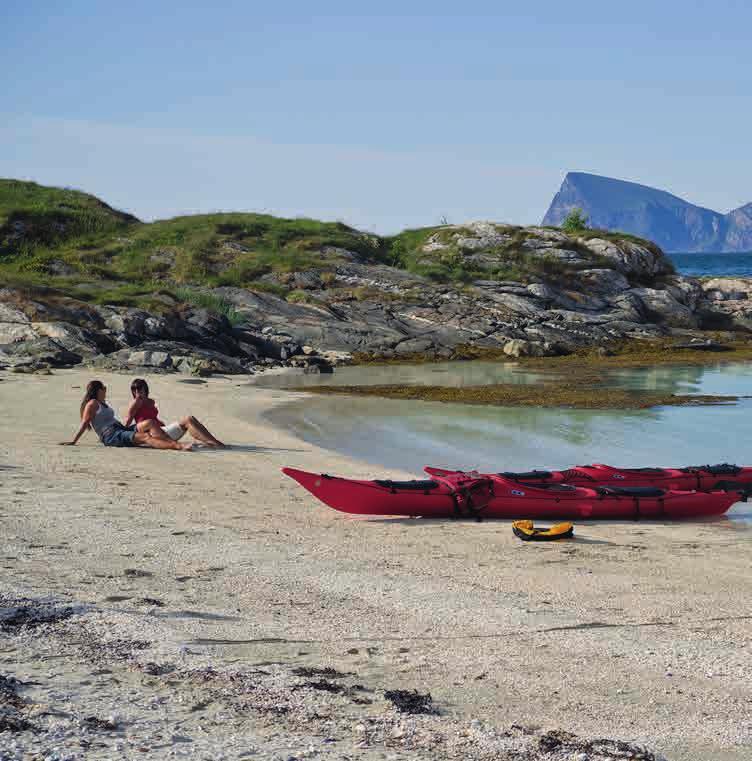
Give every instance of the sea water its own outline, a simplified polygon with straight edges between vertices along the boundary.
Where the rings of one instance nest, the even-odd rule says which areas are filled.
[[[419,476],[424,465],[491,471],[565,468],[574,464],[601,462],[627,467],[654,465],[673,466],[727,462],[752,465],[752,440],[747,427],[752,419],[752,399],[741,398],[734,404],[703,407],[662,407],[645,410],[582,410],[529,407],[511,408],[394,400],[367,397],[313,396],[276,408],[269,417],[308,442],[370,463],[373,476],[380,468]],[[278,388],[325,384],[345,385],[406,384],[465,386],[499,383],[538,384],[544,375],[511,362],[475,362],[337,368],[332,375],[264,375],[256,384]],[[752,363],[720,364],[698,368],[661,366],[609,373],[611,385],[677,393],[752,396]],[[678,273],[689,276],[752,276],[752,253],[744,254],[671,254]],[[745,505],[736,505],[729,515],[746,520],[752,518],[752,511]]]
[[[691,277],[752,277],[752,252],[748,253],[720,253],[708,254],[692,253],[686,254],[678,253],[669,255],[675,266],[678,273]]]
[[[364,477],[387,472],[407,473],[419,477],[425,465],[470,470],[493,471],[566,468],[571,465],[598,462],[627,467],[652,466],[679,466],[726,462],[752,465],[752,441],[747,428],[752,416],[752,399],[741,398],[733,404],[690,407],[660,407],[647,410],[581,410],[557,408],[484,406],[322,395],[299,399],[272,411],[269,418],[312,444],[363,460],[370,465]],[[466,362],[415,366],[343,367],[330,376],[265,377],[263,384],[281,386],[332,383],[354,385],[390,382],[455,386],[500,382],[539,383],[541,373],[528,371],[514,363]],[[610,385],[685,394],[752,395],[752,364],[738,363],[705,367],[661,367],[618,371],[609,375]],[[730,514],[744,520],[752,516],[746,505],[737,505]]]

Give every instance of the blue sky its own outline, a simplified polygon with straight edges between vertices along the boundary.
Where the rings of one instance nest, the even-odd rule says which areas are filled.
[[[6,0],[0,6],[0,66],[3,72],[0,129],[0,175],[82,188],[145,219],[213,210],[252,210],[335,219],[382,232],[436,223],[443,215],[453,222],[487,218],[520,223],[538,222],[567,170],[589,171],[650,184],[723,212],[752,200],[752,176],[748,134],[752,113],[751,4],[721,0],[714,3],[669,0],[615,4],[585,0],[566,2],[378,2],[180,2],[45,2]]]

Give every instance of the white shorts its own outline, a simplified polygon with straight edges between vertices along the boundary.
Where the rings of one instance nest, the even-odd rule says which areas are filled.
[[[163,429],[167,436],[173,440],[177,441],[185,435],[186,431],[180,424],[179,422],[173,422],[169,424],[164,426]]]

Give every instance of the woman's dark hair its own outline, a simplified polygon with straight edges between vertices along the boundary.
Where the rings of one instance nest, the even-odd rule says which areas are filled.
[[[84,410],[89,401],[97,398],[99,391],[105,388],[104,384],[98,380],[92,380],[87,384],[86,391],[80,406],[80,416],[83,417]]]
[[[148,384],[145,380],[140,378],[135,378],[132,382],[130,386],[131,391],[134,398],[139,392],[148,397],[149,395],[149,388]]]

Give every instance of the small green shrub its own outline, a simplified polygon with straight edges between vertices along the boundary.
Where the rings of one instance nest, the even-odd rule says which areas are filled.
[[[571,210],[561,225],[561,229],[565,232],[571,234],[588,229],[588,219],[584,214],[582,208],[576,207]]]
[[[293,303],[316,303],[316,300],[312,297],[305,290],[296,289],[286,294],[286,301]]]

